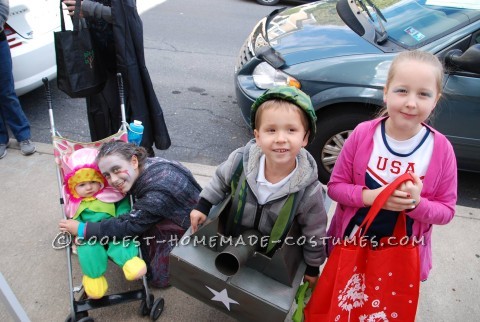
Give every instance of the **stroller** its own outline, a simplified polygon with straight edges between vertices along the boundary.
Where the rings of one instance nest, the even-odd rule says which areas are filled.
[[[71,313],[66,318],[66,322],[90,322],[94,319],[88,316],[88,311],[94,309],[105,307],[126,302],[141,300],[139,313],[143,316],[149,315],[154,322],[162,314],[164,306],[164,298],[159,298],[155,300],[147,285],[146,275],[142,277],[142,288],[118,294],[108,294],[98,299],[89,299],[83,291],[83,285],[75,287],[73,287],[72,266],[72,240],[70,240],[69,245],[66,249],[67,258]],[[57,176],[60,198],[60,206],[62,210],[63,218],[67,219],[65,207],[64,183],[63,181],[64,175],[62,165],[63,159],[69,156],[75,151],[82,148],[94,148],[98,149],[103,143],[115,140],[127,141],[127,125],[125,111],[123,88],[122,78],[120,72],[117,75],[121,106],[122,120],[122,125],[117,133],[99,141],[93,142],[77,142],[64,138],[56,131],[54,123],[51,94],[47,77],[42,79],[45,89],[47,102],[49,109],[49,114],[53,145],[57,172]],[[140,247],[138,247],[139,257],[142,258]],[[133,203],[130,197],[130,205]],[[81,294],[76,296],[75,293]],[[68,234],[67,238],[71,238]]]

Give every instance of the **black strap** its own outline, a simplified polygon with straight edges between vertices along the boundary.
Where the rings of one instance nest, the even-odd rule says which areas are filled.
[[[81,0],[76,0],[75,7],[75,9],[73,17],[73,27],[75,31],[79,30],[80,13],[81,7]],[[62,4],[62,0],[60,0],[60,7],[59,5],[60,10],[61,28],[62,32],[66,31]]]
[[[63,11],[62,2],[63,4],[62,0],[60,0],[59,5],[60,11],[61,27],[61,31],[65,31],[66,30],[65,27],[64,15]]]

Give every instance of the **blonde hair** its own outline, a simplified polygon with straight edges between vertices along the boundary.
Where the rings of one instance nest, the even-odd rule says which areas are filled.
[[[307,116],[300,107],[290,102],[284,100],[278,99],[270,99],[261,104],[258,109],[255,115],[255,129],[259,129],[261,125],[261,118],[264,111],[272,109],[277,110],[281,109],[295,111],[299,113],[301,117],[301,122],[307,133],[310,129],[309,120]]]
[[[436,88],[439,94],[442,92],[443,79],[444,73],[444,69],[442,64],[436,56],[428,52],[417,50],[407,51],[402,52],[395,57],[392,62],[388,72],[387,79],[385,86],[385,90],[388,89],[394,77],[397,70],[399,64],[408,61],[415,61],[431,65],[434,69],[434,71],[436,82]],[[387,111],[385,106],[378,114],[380,116],[384,116],[388,115]]]

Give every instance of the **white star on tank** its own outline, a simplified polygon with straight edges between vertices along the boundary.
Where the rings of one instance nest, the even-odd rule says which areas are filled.
[[[224,289],[220,292],[218,292],[211,288],[207,286],[206,286],[214,295],[214,297],[210,300],[215,301],[217,301],[222,302],[229,311],[230,311],[230,304],[239,304],[238,302],[228,297],[228,294],[226,289]]]

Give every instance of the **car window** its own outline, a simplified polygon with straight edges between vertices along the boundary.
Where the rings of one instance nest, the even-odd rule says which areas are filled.
[[[411,49],[419,47],[437,39],[442,36],[455,30],[459,29],[472,21],[480,19],[480,10],[473,6],[463,5],[465,6],[458,5],[463,1],[457,1],[456,6],[451,6],[450,1],[446,0],[424,0],[420,1],[410,0],[391,0],[387,1],[377,0],[373,1],[379,8],[386,19],[383,23],[390,39],[400,45]],[[373,14],[375,21],[378,18]]]

